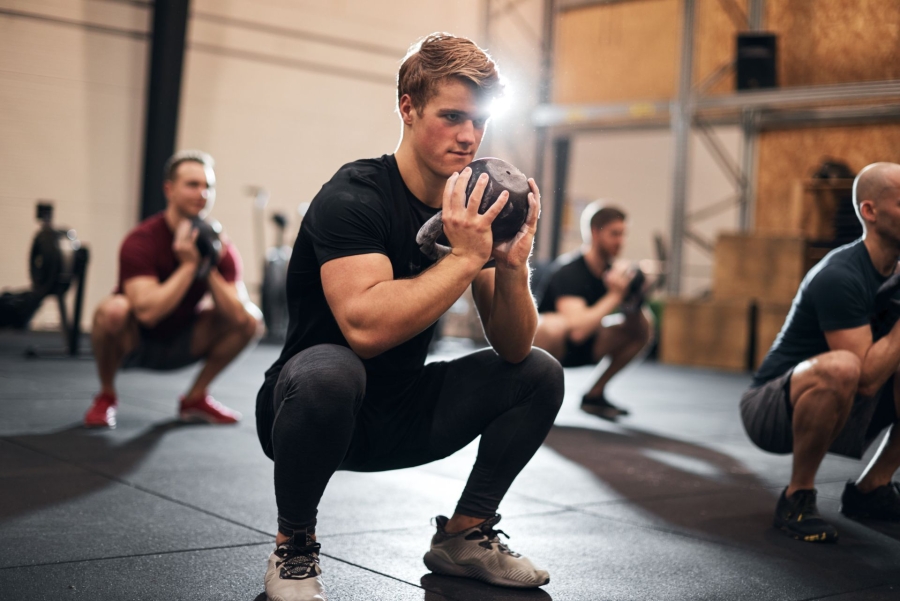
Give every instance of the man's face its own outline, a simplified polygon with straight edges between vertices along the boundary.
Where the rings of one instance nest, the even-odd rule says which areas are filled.
[[[873,203],[875,208],[875,219],[874,228],[880,237],[893,242],[896,246],[900,246],[900,175],[889,176],[893,184],[884,194],[881,198]]]
[[[624,220],[616,220],[606,224],[602,229],[592,229],[593,245],[594,249],[607,259],[613,259],[619,255],[624,244],[626,233],[626,226]]]
[[[173,181],[164,182],[164,192],[169,202],[182,216],[190,218],[205,215],[212,207],[215,197],[215,179],[214,172],[200,163],[193,161],[184,161],[178,165]]]
[[[419,163],[440,178],[448,178],[455,172],[459,172],[474,159],[485,131],[488,114],[486,103],[480,102],[471,86],[452,78],[439,83],[436,93],[423,108],[421,112],[412,109],[411,115],[412,121],[409,133],[412,137],[412,145]]]

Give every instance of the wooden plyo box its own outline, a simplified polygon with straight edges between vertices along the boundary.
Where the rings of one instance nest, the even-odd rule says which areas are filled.
[[[757,303],[755,337],[755,353],[753,369],[758,369],[782,328],[791,307],[791,303],[779,303],[762,301]]]
[[[750,347],[751,333],[750,322],[752,301],[748,299],[733,299],[700,301],[696,300],[670,299],[666,303],[661,321],[660,348],[660,358],[663,363],[708,367],[744,372],[748,367],[748,351]]]
[[[784,231],[813,240],[826,240],[833,239],[835,234],[834,219],[838,204],[837,193],[852,190],[853,179],[840,179],[838,180],[796,180],[793,185],[790,199],[784,215]]]
[[[757,300],[789,303],[795,295],[807,268],[807,245],[805,239],[791,236],[757,235],[738,233],[720,234],[715,247],[713,282],[713,297],[718,300],[733,299]]]

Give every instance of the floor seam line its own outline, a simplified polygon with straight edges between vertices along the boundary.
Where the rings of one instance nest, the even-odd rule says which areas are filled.
[[[65,565],[99,561],[105,561],[162,555],[169,555],[202,551],[209,551],[225,549],[241,548],[271,544],[270,540],[261,542],[245,543],[207,547],[161,551],[123,555],[109,556],[79,559],[31,564],[24,564],[13,566],[8,566],[0,567],[0,571],[27,568],[43,567]]]

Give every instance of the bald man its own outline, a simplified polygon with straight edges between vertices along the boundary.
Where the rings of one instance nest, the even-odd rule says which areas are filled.
[[[847,482],[841,498],[841,512],[849,518],[900,521],[900,484],[890,481],[900,465],[900,433],[896,426],[900,393],[900,327],[895,316],[876,307],[876,291],[896,272],[900,250],[900,164],[875,163],[862,170],[854,182],[853,202],[864,231],[862,238],[832,251],[808,273],[800,285],[785,324],[740,403],[742,421],[751,440],[761,449],[774,453],[793,454],[793,467],[790,481],[777,502],[774,525],[795,539],[813,542],[837,541],[838,533],[818,512],[814,482],[820,463],[828,452],[858,459],[885,428],[891,431],[857,481]]]

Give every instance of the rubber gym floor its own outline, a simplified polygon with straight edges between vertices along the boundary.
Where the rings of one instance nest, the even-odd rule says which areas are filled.
[[[428,573],[421,561],[432,533],[429,518],[452,510],[476,454],[474,445],[441,462],[402,471],[372,474],[338,472],[321,503],[318,531],[327,586],[332,600],[647,600],[726,599],[858,601],[900,599],[900,526],[852,522],[837,513],[843,484],[861,470],[863,463],[829,455],[819,472],[820,509],[837,525],[842,540],[830,546],[791,541],[770,526],[775,502],[790,472],[790,458],[762,453],[749,443],[739,421],[736,403],[750,376],[668,366],[648,362],[625,371],[609,389],[610,398],[633,411],[616,425],[579,412],[578,403],[588,381],[589,369],[566,370],[566,399],[553,430],[501,505],[501,528],[512,536],[508,544],[551,572],[551,584],[537,591],[513,591]],[[175,421],[176,400],[194,372],[189,369],[165,375],[134,371],[119,375],[119,426],[113,431],[84,431],[79,422],[98,386],[91,358],[24,357],[28,346],[52,347],[58,338],[6,332],[0,335],[0,599],[22,601],[47,599],[265,601],[262,580],[276,525],[271,463],[259,449],[253,416],[255,395],[263,373],[276,356],[278,347],[262,345],[247,354],[215,383],[213,392],[220,401],[245,413],[237,427],[185,425]],[[453,356],[460,348],[444,344],[437,357]]]

